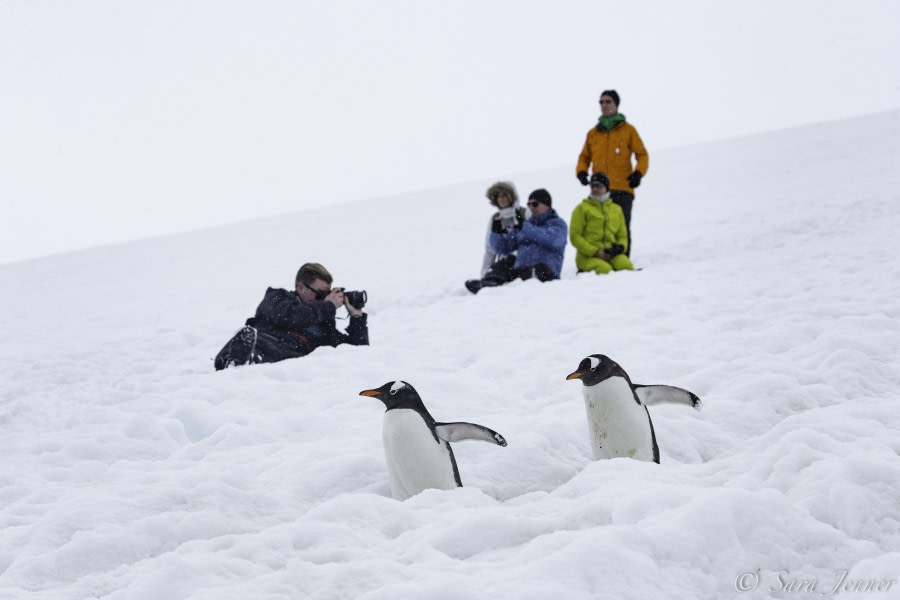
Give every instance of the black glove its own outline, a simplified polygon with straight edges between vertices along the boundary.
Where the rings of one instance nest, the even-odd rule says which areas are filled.
[[[577,177],[581,184],[585,186],[589,185],[589,181],[588,174],[586,171],[581,171],[577,173]]]
[[[503,227],[500,219],[494,219],[492,225],[492,232],[499,234],[504,234],[505,230]]]
[[[623,253],[625,249],[623,245],[619,244],[613,244],[610,248],[605,251],[608,256],[613,257]]]
[[[642,178],[642,173],[638,170],[636,170],[627,177],[628,182],[631,188],[635,188],[639,186]]]

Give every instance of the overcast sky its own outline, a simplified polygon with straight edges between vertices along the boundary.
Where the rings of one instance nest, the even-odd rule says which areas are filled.
[[[831,0],[643,2],[547,1],[235,1],[3,0],[0,11],[0,263],[85,247],[199,228],[341,202],[561,166],[574,166],[586,132],[597,120],[599,91],[615,87],[623,100],[619,110],[639,129],[653,159],[653,150],[899,108],[900,3],[891,0],[848,3]],[[481,206],[480,199],[460,198],[461,207]]]

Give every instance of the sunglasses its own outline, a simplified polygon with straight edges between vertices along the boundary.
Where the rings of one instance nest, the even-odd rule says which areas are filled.
[[[540,203],[541,202],[533,201],[529,201],[528,203],[527,201],[527,206],[531,207],[535,207],[539,205]]]
[[[603,104],[613,104],[613,101],[611,100],[601,100],[598,102],[602,105]]]
[[[315,299],[319,301],[323,300],[331,293],[331,289],[323,290],[318,290],[310,286],[304,282],[301,282],[307,289],[314,293]]]

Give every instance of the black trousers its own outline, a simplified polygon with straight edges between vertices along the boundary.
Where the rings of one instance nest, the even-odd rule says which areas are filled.
[[[225,345],[216,357],[214,364],[216,371],[221,370],[233,365],[253,364],[275,362],[308,354],[310,350],[302,351],[285,346],[276,336],[248,325],[237,332]]]
[[[507,283],[517,278],[517,274],[514,267],[516,259],[516,255],[508,255],[496,261],[485,275],[482,281],[489,286],[495,286]]]
[[[616,204],[621,207],[624,215],[626,227],[628,235],[628,244],[625,254],[630,257],[630,253],[632,248],[632,239],[630,223],[631,219],[632,207],[634,199],[634,195],[628,192],[616,190],[610,192],[610,199]]]
[[[547,265],[543,263],[536,264],[533,268],[523,269],[517,269],[514,267],[516,258],[513,254],[497,262],[485,276],[481,281],[484,287],[492,287],[502,285],[517,279],[527,280],[533,276],[544,283],[558,278],[551,268]]]
[[[523,269],[517,270],[517,277],[523,280],[531,279],[532,275],[540,281],[545,282],[553,280],[557,278],[552,269],[547,265],[543,263],[537,263],[533,269]]]

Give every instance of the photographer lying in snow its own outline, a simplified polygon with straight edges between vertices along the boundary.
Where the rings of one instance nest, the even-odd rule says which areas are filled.
[[[366,292],[346,292],[341,288],[331,288],[333,276],[319,263],[307,263],[300,268],[295,279],[295,290],[268,288],[254,316],[246,321],[246,325],[224,346],[215,359],[216,371],[232,365],[274,362],[306,355],[321,346],[336,346],[340,344],[368,345],[367,315],[362,310],[366,300]],[[336,310],[343,305],[351,317],[345,333],[338,331],[335,324]]]

